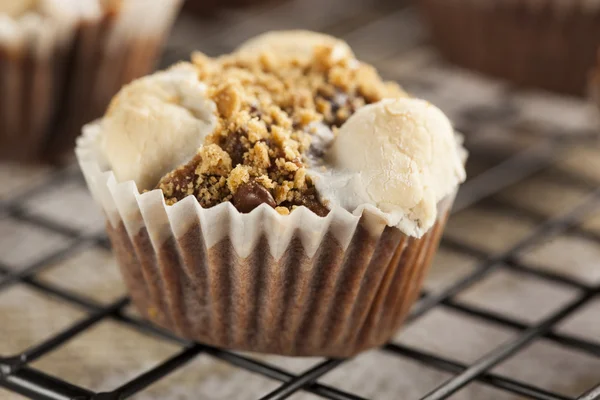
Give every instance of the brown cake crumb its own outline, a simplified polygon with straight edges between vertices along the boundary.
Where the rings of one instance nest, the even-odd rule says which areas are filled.
[[[335,132],[358,108],[386,97],[403,97],[407,95],[396,84],[383,82],[373,67],[351,58],[336,59],[332,55],[333,48],[324,46],[316,49],[311,60],[284,58],[268,52],[251,55],[238,53],[213,59],[199,53],[193,54],[193,62],[198,71],[199,77],[208,87],[209,96],[217,104],[218,118],[217,129],[207,138],[205,144],[191,161],[164,176],[157,186],[163,191],[168,205],[193,194],[203,207],[210,207],[225,201],[231,201],[240,212],[250,212],[263,202],[285,216],[298,206],[305,206],[321,216],[327,215],[328,209],[321,203],[306,168],[311,164],[309,156],[320,157],[322,149],[311,148],[311,137],[315,132],[314,123],[324,123]]]

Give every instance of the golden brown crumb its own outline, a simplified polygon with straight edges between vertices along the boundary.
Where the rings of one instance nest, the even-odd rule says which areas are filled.
[[[231,192],[234,193],[236,192],[238,187],[244,183],[249,182],[250,178],[250,167],[239,164],[232,171],[228,178],[228,187]]]
[[[298,206],[306,206],[319,215],[326,215],[328,210],[319,200],[313,183],[306,172],[315,122],[323,123],[335,132],[358,108],[386,97],[401,97],[406,95],[398,85],[382,81],[375,69],[352,58],[334,58],[331,46],[316,47],[312,60],[284,58],[268,52],[253,55],[236,53],[214,59],[199,53],[193,55],[192,60],[198,71],[199,78],[207,85],[209,95],[217,105],[218,115],[217,129],[206,139],[206,143],[189,163],[164,176],[158,186],[164,192],[167,203],[172,204],[188,195],[196,196],[204,208],[226,201],[232,201],[237,208],[246,212],[261,203],[268,203],[284,216]]]
[[[236,114],[241,109],[241,96],[242,90],[239,86],[239,82],[235,81],[225,83],[214,93],[213,98],[217,106],[219,113],[225,118],[230,118]]]
[[[276,207],[275,209],[279,214],[284,215],[288,215],[290,214],[290,210],[288,208],[284,207]]]
[[[215,144],[212,144],[203,146],[198,150],[198,154],[202,160],[194,172],[198,175],[205,175],[209,174],[225,176],[232,170],[232,162],[228,153]]]

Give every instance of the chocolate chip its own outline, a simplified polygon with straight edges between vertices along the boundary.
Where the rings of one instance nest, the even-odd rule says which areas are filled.
[[[273,208],[276,206],[274,199],[269,191],[263,186],[253,181],[245,183],[238,187],[236,192],[233,196],[233,204],[237,209],[239,211],[243,213],[249,213],[261,204],[265,203]]]
[[[242,135],[239,131],[234,133],[230,134],[226,137],[221,146],[230,156],[232,160],[232,166],[234,167],[239,164],[243,164],[243,154],[247,151],[243,144],[241,140]]]
[[[307,190],[303,195],[301,201],[301,205],[303,205],[310,209],[314,213],[322,217],[327,216],[330,210],[324,206],[318,199],[318,196],[314,187]]]
[[[306,206],[306,207],[319,216],[324,217],[328,215],[329,211],[326,207],[321,204],[318,200],[312,197],[308,197],[308,198],[303,199],[302,205]]]
[[[290,208],[294,206],[303,206],[307,208],[319,216],[323,217],[327,216],[330,210],[321,203],[318,198],[315,188],[309,188],[291,203],[286,201],[278,205],[281,206]]]
[[[254,117],[262,117],[263,114],[256,106],[252,105],[249,110],[250,115]]]

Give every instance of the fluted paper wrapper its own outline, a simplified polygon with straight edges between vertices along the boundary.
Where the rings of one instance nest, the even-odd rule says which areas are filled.
[[[132,180],[118,184],[112,171],[106,171],[97,142],[99,127],[91,124],[78,141],[77,156],[92,195],[102,205],[107,217],[107,229],[117,259],[135,305],[145,317],[185,338],[225,348],[287,355],[345,357],[386,342],[399,327],[418,295],[426,271],[438,244],[454,195],[449,196],[438,205],[439,217],[433,228],[420,239],[409,237],[396,228],[386,226],[381,218],[366,211],[360,217],[340,208],[333,209],[327,217],[320,217],[303,207],[284,217],[264,204],[247,214],[241,214],[228,202],[204,210],[192,195],[171,206],[166,206],[161,191],[155,190],[140,194]]]
[[[548,0],[487,0],[483,1],[461,0],[419,0],[418,3],[429,26],[435,43],[446,57],[459,65],[509,80],[519,85],[532,86],[563,93],[584,95],[589,72],[594,63],[596,49],[600,46],[600,7],[597,1],[579,0],[560,1]]]
[[[54,159],[72,147],[84,124],[102,115],[113,95],[126,83],[151,71],[182,0],[153,1],[151,7],[146,0],[125,0],[119,9],[76,21],[37,17],[37,23],[16,23],[8,36],[0,36],[0,126],[0,158],[18,160]]]
[[[9,36],[0,37],[0,157],[6,159],[24,159],[39,152],[44,143],[47,129],[57,108],[60,88],[62,84],[59,72],[66,61],[64,44],[71,33],[66,29],[61,29],[58,25],[47,23],[32,22],[20,28]]]

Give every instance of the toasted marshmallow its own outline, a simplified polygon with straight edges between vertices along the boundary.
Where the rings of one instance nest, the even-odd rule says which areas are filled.
[[[18,18],[26,14],[31,12],[54,18],[60,18],[62,17],[71,19],[91,17],[100,15],[102,11],[103,5],[101,0],[0,0],[0,13],[12,18]]]
[[[204,141],[205,137],[213,131],[217,125],[216,104],[206,96],[206,85],[199,81],[195,68],[191,64],[181,63],[169,69],[135,81],[123,88],[113,100],[102,122],[102,147],[106,158],[119,181],[134,180],[140,190],[153,188],[162,176],[192,158]]]
[[[69,23],[73,23],[80,20],[99,18],[103,12],[102,0],[38,0],[38,9],[41,14],[55,20],[60,20]]]
[[[257,36],[245,42],[238,48],[237,52],[250,53],[257,53],[268,51],[280,56],[287,57],[296,57],[303,60],[310,59],[313,55],[316,48],[320,46],[328,46],[332,47],[332,52],[331,57],[335,60],[347,58],[354,58],[354,54],[348,44],[341,40],[328,35],[310,31],[298,30],[291,30],[287,31],[272,31]]]
[[[0,0],[0,14],[4,14],[10,17],[15,18],[20,16],[31,10],[35,9],[37,5],[38,1],[36,0]]]
[[[438,108],[423,100],[409,98],[387,99],[360,109],[341,127],[326,156],[327,172],[311,171],[321,198],[332,206],[341,206],[359,215],[365,209],[377,211],[390,226],[395,226],[409,236],[420,237],[432,227],[437,217],[437,203],[456,189],[459,183],[465,180],[463,161],[464,151],[458,142],[450,121]]]

